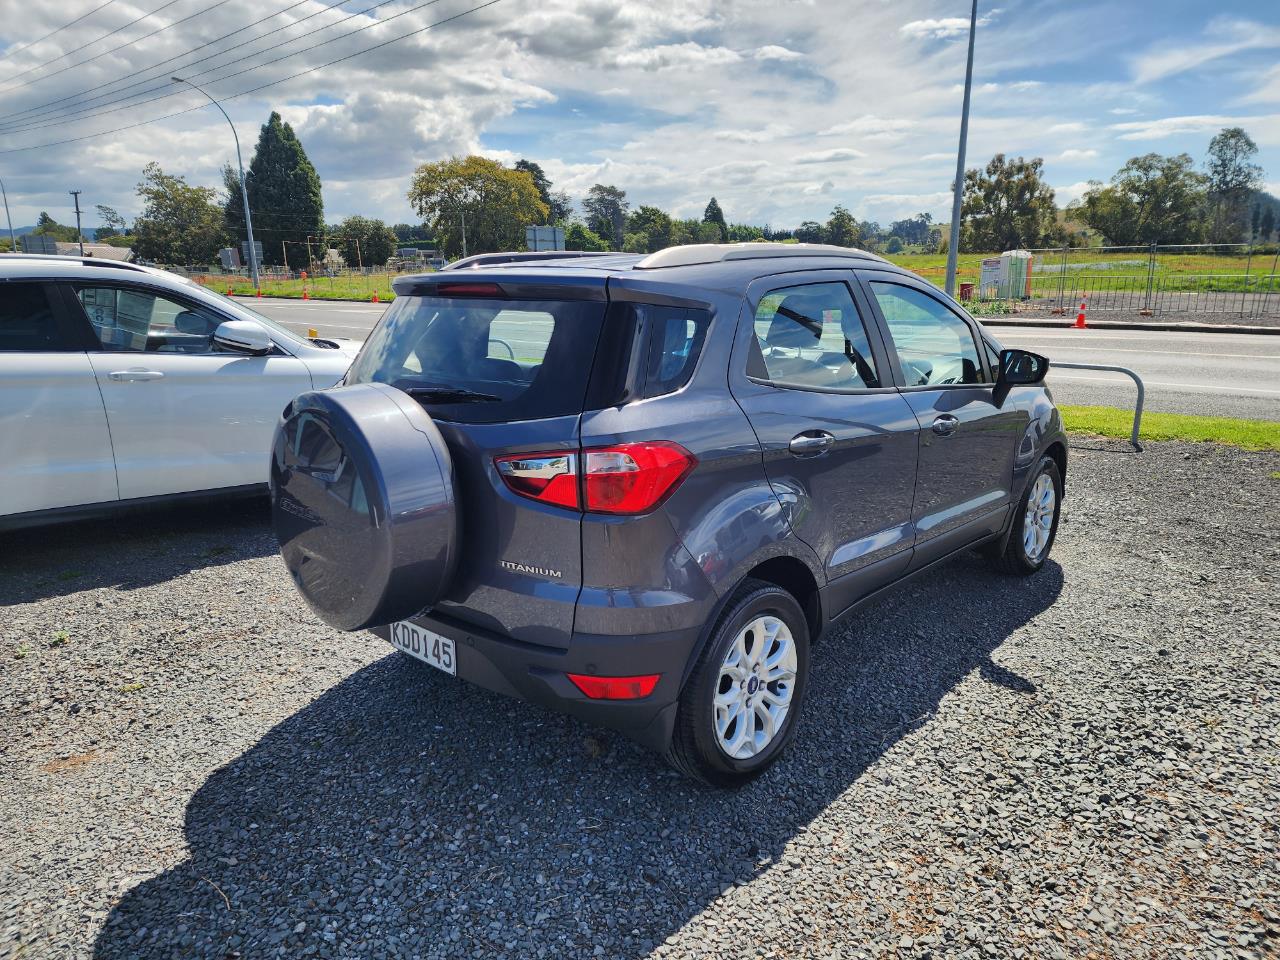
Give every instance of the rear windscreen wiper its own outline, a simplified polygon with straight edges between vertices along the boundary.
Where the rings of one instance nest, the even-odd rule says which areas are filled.
[[[445,387],[411,386],[400,387],[403,391],[411,396],[438,403],[497,402],[501,402],[502,398],[495,395],[474,391],[465,388]]]

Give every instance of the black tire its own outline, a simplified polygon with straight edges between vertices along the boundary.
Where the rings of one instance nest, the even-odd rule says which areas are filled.
[[[1059,468],[1054,458],[1045,455],[1029,478],[1022,496],[1018,501],[1010,533],[1001,550],[999,541],[987,552],[993,565],[999,572],[1016,576],[1029,576],[1039,571],[1047,560],[1055,539],[1060,517],[1063,485]],[[1053,484],[1054,496],[1053,514],[1047,542],[1036,557],[1029,557],[1024,546],[1025,524],[1029,501],[1040,477],[1047,474]]]
[[[739,589],[719,618],[681,694],[672,745],[667,758],[676,769],[693,779],[715,787],[739,787],[753,780],[779,759],[795,735],[806,692],[810,658],[810,641],[807,621],[796,599],[784,589],[764,581],[747,580]],[[781,730],[759,753],[747,759],[733,759],[722,749],[714,732],[715,708],[713,703],[720,678],[721,666],[738,633],[762,613],[781,619],[791,633],[797,656],[796,674],[791,699]]]

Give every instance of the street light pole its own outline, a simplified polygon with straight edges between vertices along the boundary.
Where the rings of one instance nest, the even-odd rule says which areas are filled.
[[[7,195],[2,180],[0,180],[0,195],[3,199],[11,244],[10,253],[17,253],[17,246],[10,213],[7,201]]]
[[[84,257],[84,247],[83,236],[81,228],[81,211],[79,205],[79,197],[83,191],[79,190],[73,190],[69,192],[73,196],[75,204],[75,211],[77,226],[77,240],[79,247],[80,256]]]
[[[206,91],[189,80],[173,76],[171,81],[189,86],[201,93],[222,113],[232,130],[236,147],[237,159],[248,243],[248,250],[253,286],[256,291],[259,287],[259,266],[254,241],[250,210],[247,194],[247,187],[238,135],[235,127],[226,112],[217,101]]]
[[[977,0],[972,0],[966,73],[963,98],[962,114],[955,181],[953,188],[953,202],[945,284],[945,292],[952,297],[955,293],[957,262],[965,168],[965,159],[972,79],[977,12]]]

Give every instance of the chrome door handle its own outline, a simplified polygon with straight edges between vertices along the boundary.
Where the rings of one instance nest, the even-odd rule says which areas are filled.
[[[152,381],[162,379],[165,375],[159,371],[138,368],[111,372],[107,375],[110,380],[118,382],[145,381]]]
[[[960,421],[955,416],[948,414],[941,414],[933,420],[932,428],[933,432],[940,436],[949,436],[954,433],[958,426]]]
[[[825,431],[810,431],[796,435],[790,441],[788,447],[791,454],[798,457],[806,457],[819,456],[825,453],[835,445],[835,436]]]

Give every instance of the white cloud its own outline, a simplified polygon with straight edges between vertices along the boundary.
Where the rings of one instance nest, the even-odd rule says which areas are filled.
[[[1269,26],[1255,21],[1222,19],[1212,22],[1204,34],[1212,39],[1207,42],[1182,45],[1164,45],[1135,57],[1131,63],[1134,80],[1141,84],[1153,83],[1174,75],[1198,68],[1213,61],[1232,56],[1248,50],[1280,48],[1280,27]]]
[[[1259,79],[1258,86],[1240,99],[1240,103],[1280,103],[1280,64],[1276,64],[1263,74]]]
[[[1055,195],[1055,201],[1060,206],[1064,206],[1081,198],[1091,185],[1088,181],[1078,181],[1068,185],[1053,187]]]
[[[835,162],[844,162],[862,158],[867,155],[861,151],[850,148],[839,148],[809,153],[800,155],[794,158],[792,162],[799,164],[821,164]]]
[[[617,67],[636,67],[648,71],[664,70],[676,68],[682,69],[724,65],[737,62],[742,59],[741,54],[723,46],[705,46],[696,42],[691,41],[683,43],[662,45],[629,51],[618,55],[611,63]]]
[[[1077,163],[1096,159],[1099,155],[1099,151],[1095,149],[1080,149],[1070,148],[1063,151],[1058,155],[1058,159],[1064,162]]]
[[[805,54],[777,45],[767,45],[759,48],[753,53],[754,59],[764,61],[797,61],[805,58]]]
[[[1177,135],[1214,132],[1224,127],[1241,125],[1246,126],[1252,122],[1270,118],[1248,117],[1236,117],[1217,115],[1193,115],[1168,117],[1151,120],[1135,121],[1111,124],[1109,128],[1119,132],[1119,138],[1123,140],[1149,140],[1162,139]]]
[[[1050,134],[1079,133],[1083,132],[1087,129],[1085,124],[1077,121],[1063,122],[1050,125],[1046,132]]]
[[[1117,107],[1107,111],[1111,114],[1119,116],[1132,115],[1139,112],[1136,108],[1126,107]]]
[[[819,131],[820,136],[856,134],[860,139],[897,139],[914,126],[916,121],[906,118],[882,118],[872,114],[865,114],[854,119],[831,126]]]
[[[899,27],[899,31],[903,36],[914,39],[943,39],[967,35],[970,23],[969,18],[956,17],[930,18],[910,21]],[[991,14],[977,19],[977,26],[987,26],[991,21]],[[999,13],[998,7],[992,14]]]

